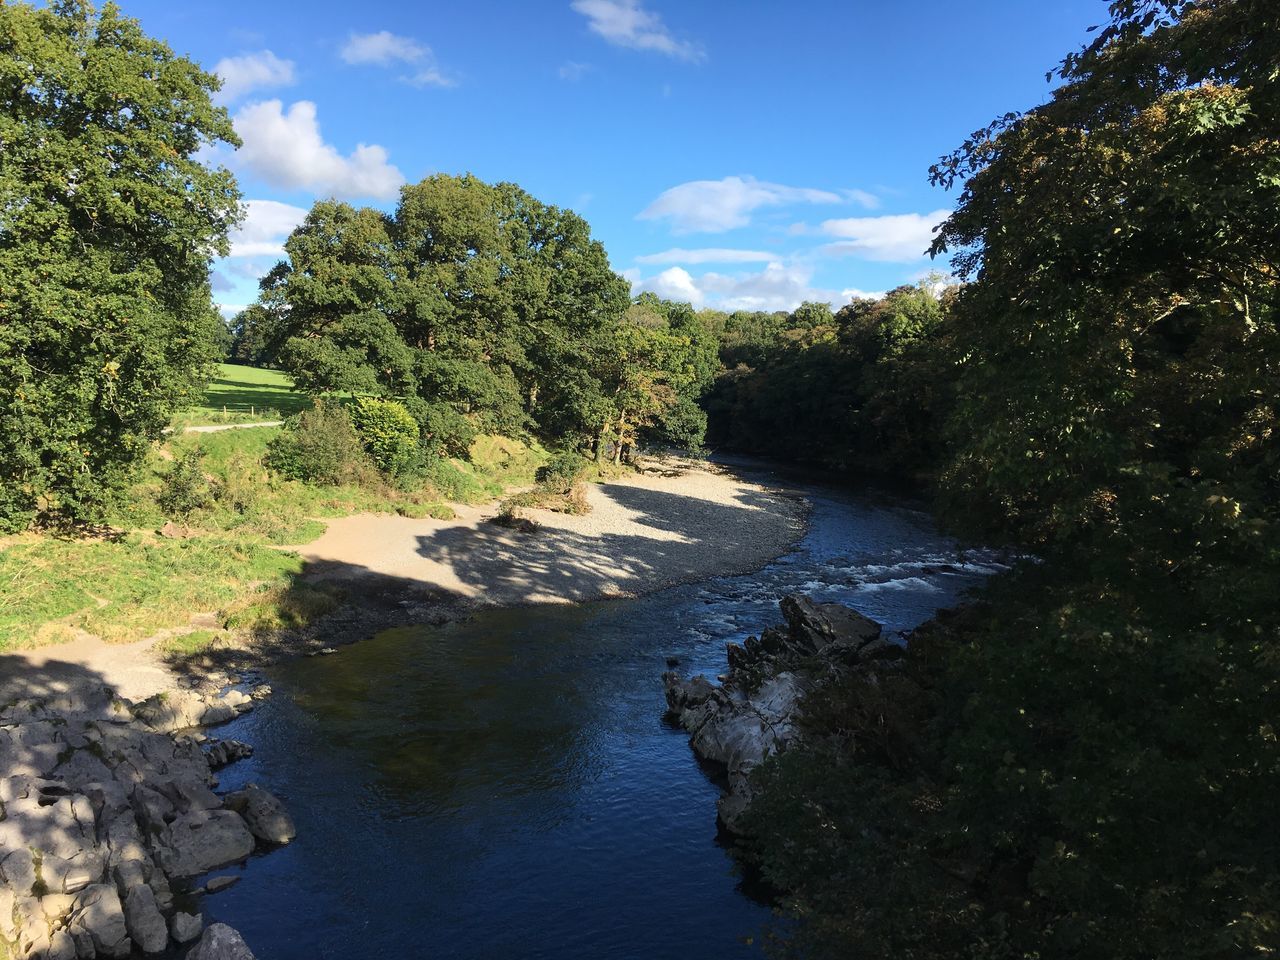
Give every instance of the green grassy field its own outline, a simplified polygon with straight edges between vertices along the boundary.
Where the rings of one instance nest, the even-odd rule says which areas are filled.
[[[177,426],[211,425],[279,419],[300,411],[310,405],[310,398],[294,389],[291,379],[283,372],[232,364],[219,364],[217,373],[208,386],[203,403],[179,415],[176,419]]]

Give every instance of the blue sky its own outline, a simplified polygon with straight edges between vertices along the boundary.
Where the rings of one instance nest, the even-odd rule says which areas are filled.
[[[843,303],[855,292],[876,292],[919,277],[932,266],[921,253],[954,197],[927,184],[927,166],[997,115],[1043,102],[1050,89],[1043,74],[1087,38],[1086,27],[1106,17],[1104,0],[900,0],[896,3],[757,0],[475,0],[459,3],[123,0],[123,8],[153,34],[225,77],[224,99],[246,146],[221,158],[238,174],[250,211],[229,258],[216,268],[215,297],[229,308],[253,301],[258,277],[277,259],[281,241],[314,199],[330,196],[391,209],[399,186],[439,171],[517,182],[537,198],[581,212],[634,288],[728,309],[787,309],[808,298]]]

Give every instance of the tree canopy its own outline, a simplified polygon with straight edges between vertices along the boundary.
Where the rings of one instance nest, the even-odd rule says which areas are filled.
[[[0,5],[0,450],[0,528],[17,529],[35,520],[91,520],[122,485],[151,440],[159,436],[175,409],[201,385],[206,364],[215,357],[219,320],[211,302],[208,274],[211,255],[227,252],[226,233],[239,216],[239,196],[231,174],[200,162],[198,152],[214,143],[239,143],[226,113],[209,100],[218,80],[145,33],[111,3],[98,10],[83,0],[58,0],[44,9],[16,3]]]
[[[242,340],[277,360],[304,388],[317,393],[344,391],[401,398],[419,419],[427,442],[450,452],[461,452],[478,429],[514,435],[526,430],[573,443],[611,443],[618,452],[642,437],[696,447],[701,443],[705,424],[695,402],[715,371],[714,343],[690,308],[643,296],[632,305],[626,282],[612,271],[604,250],[580,216],[538,201],[513,184],[489,185],[471,176],[436,175],[405,188],[393,215],[332,201],[318,202],[285,244],[287,257],[263,279],[260,303],[242,315]]]

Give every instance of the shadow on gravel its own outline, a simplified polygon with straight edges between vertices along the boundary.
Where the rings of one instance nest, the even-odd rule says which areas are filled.
[[[418,554],[448,566],[461,582],[482,591],[495,589],[507,596],[523,595],[531,602],[578,601],[607,596],[626,596],[651,588],[706,577],[742,573],[761,564],[759,521],[762,511],[777,511],[778,499],[755,491],[743,491],[734,504],[723,504],[695,497],[623,485],[606,485],[601,492],[627,512],[640,532],[591,535],[545,527],[524,534],[493,524],[448,528],[418,539]],[[787,538],[771,536],[780,552]]]

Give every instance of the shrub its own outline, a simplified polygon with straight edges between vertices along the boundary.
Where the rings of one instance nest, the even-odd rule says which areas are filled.
[[[537,470],[536,477],[538,484],[548,492],[563,495],[569,495],[576,484],[581,483],[586,473],[587,463],[584,457],[574,451],[566,449],[553,453],[546,464]]]
[[[422,451],[419,441],[419,423],[401,402],[371,397],[360,397],[350,406],[349,413],[352,424],[364,447],[380,471],[390,477],[402,476],[421,468],[422,462]]]
[[[182,453],[176,458],[172,466],[162,479],[162,487],[155,499],[166,516],[185,517],[210,505],[214,498],[210,482],[203,469],[204,450],[197,446]]]
[[[264,461],[269,468],[290,479],[318,484],[335,485],[367,479],[369,472],[369,462],[359,438],[345,409],[334,402],[317,400],[313,407],[289,419],[278,436],[271,441]]]

